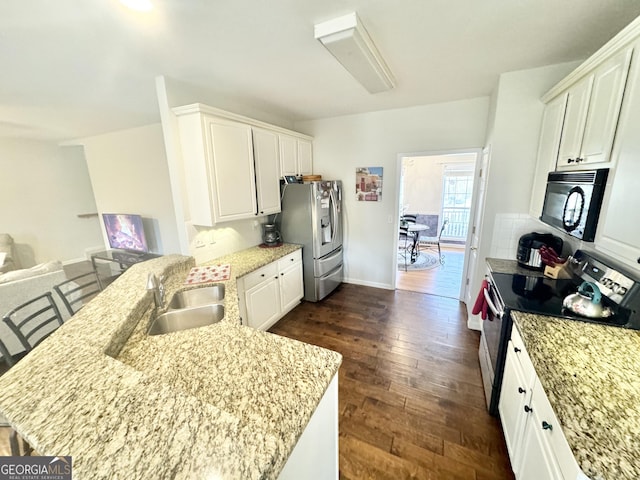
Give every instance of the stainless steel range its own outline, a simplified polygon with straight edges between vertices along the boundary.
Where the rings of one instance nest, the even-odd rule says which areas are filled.
[[[528,275],[505,273],[491,273],[484,293],[489,305],[491,313],[488,319],[483,321],[479,353],[480,362],[488,409],[492,415],[497,416],[499,399],[506,356],[506,350],[512,327],[511,311],[515,310],[524,312],[608,325],[615,327],[640,330],[640,280],[621,266],[592,252],[579,250],[568,260],[571,279],[551,279],[535,273]],[[565,298],[576,293],[584,281],[594,285],[601,294],[601,303],[611,315],[601,318],[589,318],[573,312],[563,305]]]

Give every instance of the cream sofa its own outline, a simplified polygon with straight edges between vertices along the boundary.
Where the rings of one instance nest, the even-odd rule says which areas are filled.
[[[17,268],[15,262],[14,257],[13,238],[8,234],[4,233],[0,233],[0,274],[13,270]]]
[[[0,274],[0,318],[17,306],[47,292],[52,292],[54,300],[59,309],[63,319],[67,319],[69,315],[57,293],[53,291],[53,286],[65,281],[67,277],[60,262],[56,261],[41,264],[27,269],[14,270]],[[4,322],[0,321],[0,338],[12,355],[25,351],[19,341]]]

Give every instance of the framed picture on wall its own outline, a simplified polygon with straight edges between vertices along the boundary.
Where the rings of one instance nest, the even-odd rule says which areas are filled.
[[[359,201],[382,201],[383,167],[360,167],[356,169],[356,199]]]

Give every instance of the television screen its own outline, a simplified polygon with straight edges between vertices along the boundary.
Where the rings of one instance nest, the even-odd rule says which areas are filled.
[[[118,249],[141,252],[147,252],[148,249],[141,216],[129,214],[103,214],[103,218],[110,247],[113,249]]]

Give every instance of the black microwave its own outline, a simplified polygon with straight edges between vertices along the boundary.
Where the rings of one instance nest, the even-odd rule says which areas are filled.
[[[592,242],[594,239],[608,174],[608,168],[589,171],[549,172],[542,214],[540,220],[568,234],[587,242]]]

